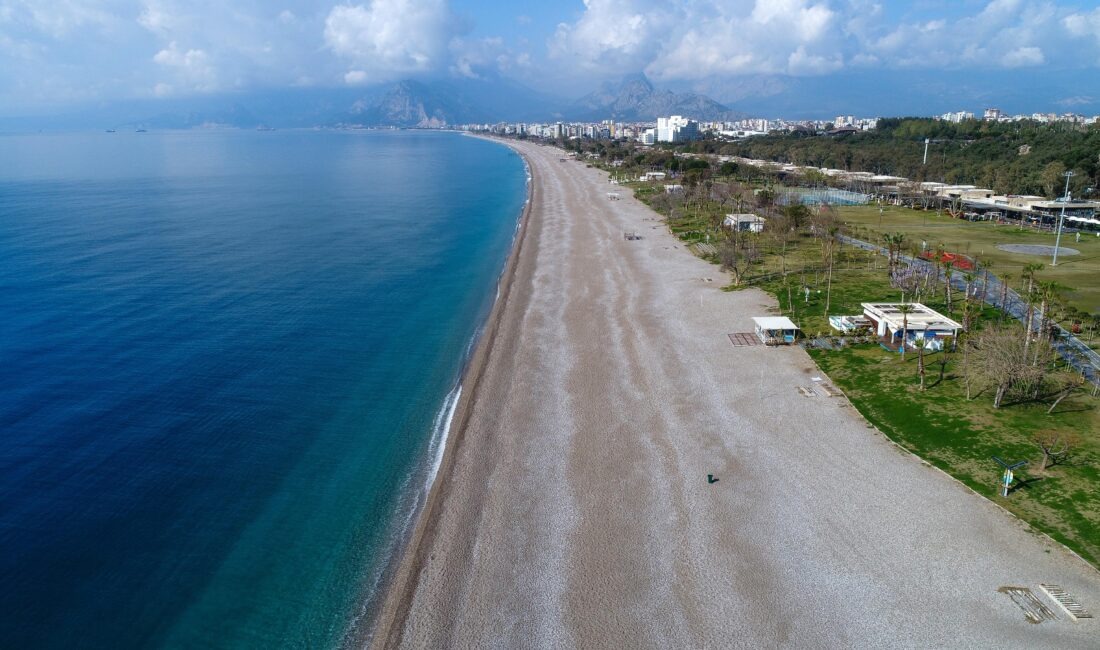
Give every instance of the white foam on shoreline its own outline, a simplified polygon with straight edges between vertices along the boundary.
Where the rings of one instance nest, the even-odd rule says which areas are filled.
[[[401,521],[387,536],[381,552],[384,559],[370,578],[358,613],[352,618],[338,646],[345,647],[356,641],[363,640],[369,645],[374,633],[373,629],[360,629],[360,625],[369,614],[368,608],[384,594],[380,590],[386,576],[393,571],[409,540],[420,514],[425,506],[433,488],[444,459],[455,413],[461,397],[464,379],[471,363],[477,346],[490,325],[490,319],[501,297],[501,289],[511,258],[515,253],[531,200],[532,173],[527,160],[520,154],[526,176],[524,201],[516,219],[508,255],[496,279],[494,298],[463,352],[459,379],[444,400],[434,419],[426,457],[431,459],[426,471],[422,489],[411,492],[410,485],[425,467],[423,463],[417,463],[403,481],[398,491],[398,502],[391,521]]]
[[[434,438],[429,448],[429,453],[433,459],[425,482],[425,491],[430,491],[441,466],[455,411],[461,395],[462,387],[460,382],[447,397],[443,407],[437,415],[433,429],[439,432]]]

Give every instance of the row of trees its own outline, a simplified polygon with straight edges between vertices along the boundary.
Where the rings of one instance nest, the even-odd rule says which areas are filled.
[[[1065,170],[1073,168],[1078,174],[1071,182],[1071,189],[1077,197],[1089,188],[1100,186],[1100,126],[1079,127],[1062,123],[1044,124],[1029,122],[998,123],[973,121],[957,124],[931,119],[881,119],[877,129],[840,138],[819,135],[777,134],[752,138],[738,142],[712,145],[714,152],[819,167],[827,167],[902,176],[918,181],[938,181],[950,183],[968,183],[990,188],[999,193],[1030,193],[1054,197],[1062,194]],[[924,163],[924,141],[930,139],[928,162]]]
[[[1045,395],[1056,396],[1052,408],[1072,391],[1085,383],[1076,373],[1052,373],[1057,356],[1052,343],[1055,333],[1054,307],[1061,302],[1058,284],[1040,280],[1037,273],[1045,267],[1041,264],[1026,265],[1018,278],[1023,282],[1021,297],[1025,303],[1023,325],[1005,322],[1010,275],[1001,276],[1000,319],[975,332],[978,316],[986,300],[991,276],[989,266],[980,264],[963,274],[965,282],[961,301],[962,329],[954,346],[962,351],[967,398],[988,388],[992,389],[993,407],[998,408],[1008,399],[1036,400]],[[904,233],[884,234],[891,284],[915,303],[933,296],[942,288],[944,305],[948,313],[954,312],[953,287],[955,271],[951,260],[938,253],[932,261],[913,258],[908,263],[902,260],[901,254],[905,241]],[[921,391],[925,387],[924,341],[918,339],[918,371]],[[906,315],[910,309],[908,304],[903,304],[903,341],[908,336]],[[946,350],[941,361],[946,366],[947,356]]]

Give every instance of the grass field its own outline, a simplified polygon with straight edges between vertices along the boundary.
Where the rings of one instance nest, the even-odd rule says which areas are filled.
[[[1064,287],[1063,293],[1067,302],[1082,310],[1095,314],[1100,313],[1100,239],[1094,234],[1083,234],[1078,244],[1072,234],[1063,233],[1062,246],[1079,250],[1081,255],[1061,256],[1057,267],[1050,267],[1050,257],[1005,252],[998,249],[997,244],[1039,244],[1053,246],[1056,236],[1049,232],[1038,232],[1033,229],[1021,230],[1018,226],[995,225],[991,222],[967,222],[934,212],[887,206],[880,215],[878,206],[838,207],[839,216],[853,229],[853,235],[879,244],[883,233],[905,232],[908,242],[926,242],[933,248],[941,243],[948,251],[962,253],[990,263],[994,274],[1011,273],[1014,287],[1019,288],[1021,270],[1027,263],[1044,263],[1045,267],[1038,275],[1039,279],[1056,282]]]
[[[810,350],[815,361],[843,389],[859,411],[891,439],[1079,553],[1094,564],[1100,563],[1100,406],[1100,399],[1083,391],[1066,399],[1048,416],[1049,399],[994,408],[988,393],[967,401],[962,379],[956,376],[954,360],[947,363],[944,379],[939,381],[941,353],[928,356],[927,390],[918,390],[917,354],[899,355],[872,344],[833,350]],[[890,285],[884,257],[844,245],[836,252],[831,289],[822,268],[821,241],[804,232],[791,238],[784,252],[776,239],[761,235],[753,242],[761,256],[745,274],[745,286],[759,286],[776,296],[782,312],[797,322],[808,335],[830,334],[825,307],[828,299],[830,314],[862,314],[861,302],[900,301],[900,291]],[[838,210],[855,237],[878,242],[881,233],[904,232],[914,241],[969,255],[992,264],[992,271],[1019,277],[1023,265],[1043,259],[997,250],[998,243],[1053,244],[1053,235],[986,223],[971,223],[908,209],[888,208],[880,215],[877,207],[851,207]],[[1065,295],[1081,309],[1100,313],[1100,240],[1083,238],[1079,245],[1069,236],[1063,241],[1083,254],[1064,258],[1056,268],[1046,267],[1038,276],[1072,288]],[[1018,487],[1005,499],[996,492],[1001,469],[991,458],[995,455],[1013,461],[1028,459],[1036,463],[1040,453],[1030,439],[1035,431],[1072,431],[1081,434],[1081,443],[1072,458],[1040,475],[1034,469],[1018,471]],[[713,231],[713,242],[727,235],[712,230],[718,206],[681,206],[667,222],[671,231],[687,243],[701,242]],[[922,300],[931,307],[946,313],[942,291]],[[636,189],[644,201],[651,202],[659,190],[650,187]],[[980,317],[987,322],[999,319],[999,311],[985,306]],[[958,308],[949,315],[961,320]]]
[[[921,393],[917,386],[916,354],[908,354],[904,360],[874,344],[839,350],[810,352],[816,362],[846,393],[860,413],[893,440],[1080,554],[1095,565],[1100,563],[1100,445],[1100,399],[1081,393],[1062,402],[1052,414],[1046,415],[1047,404],[1017,404],[994,409],[987,393],[966,401],[963,381],[954,375],[953,361],[948,363],[945,381],[937,382],[941,353],[927,356],[929,388]],[[1030,440],[1033,432],[1044,430],[1075,431],[1082,435],[1080,447],[1067,463],[1055,466],[1041,476],[1035,471],[1040,454]],[[1030,458],[1032,465],[1017,471],[1017,488],[1005,499],[996,492],[1002,470],[991,458],[995,455],[1012,462]]]
[[[1052,414],[1045,413],[1052,399],[993,408],[991,395],[983,393],[968,401],[954,359],[947,362],[944,381],[938,381],[942,352],[927,356],[927,390],[919,391],[916,353],[907,354],[905,359],[874,344],[832,350],[810,350],[815,362],[844,390],[860,413],[894,441],[989,498],[1096,564],[1100,563],[1100,417],[1100,399],[1083,391],[1061,402]],[[843,247],[834,268],[829,314],[862,314],[860,303],[901,299],[898,290],[890,286],[883,259],[869,259],[864,251]],[[777,298],[782,312],[797,322],[808,336],[831,333],[825,312],[827,286],[823,272],[791,272],[786,280],[776,276],[758,284]],[[1035,471],[1040,454],[1030,439],[1034,432],[1046,430],[1069,431],[1081,434],[1080,446],[1071,460],[1040,475]],[[1006,500],[996,493],[1001,469],[991,458],[995,455],[1012,461],[1030,459],[1033,466],[1017,472],[1019,486]],[[789,253],[792,260],[817,262],[814,240],[801,237]],[[924,300],[927,305],[962,321],[959,299],[953,312],[947,312],[942,291]],[[978,319],[987,323],[999,321],[1000,311],[985,305]],[[771,268],[776,260],[768,259],[762,265]]]

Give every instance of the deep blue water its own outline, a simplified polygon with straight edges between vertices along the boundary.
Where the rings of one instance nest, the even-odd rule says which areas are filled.
[[[489,309],[525,196],[525,172],[519,156],[498,145],[447,133],[344,133],[276,131],[4,136],[0,138],[0,640],[3,647],[330,647],[339,643],[362,610],[411,499],[426,481],[434,422],[459,376],[469,344]]]

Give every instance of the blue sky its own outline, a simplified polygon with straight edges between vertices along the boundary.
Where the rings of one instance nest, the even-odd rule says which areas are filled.
[[[374,0],[345,3],[311,0],[0,0],[0,112],[8,113],[137,98],[173,97],[272,88],[356,86],[414,77],[501,74],[549,92],[576,98],[603,80],[642,70],[658,83],[681,85],[764,74],[795,76],[933,74],[937,71],[1012,74],[1023,85],[1054,72],[1078,71],[1082,88],[1065,88],[1065,94],[1093,91],[1100,67],[1100,7],[1095,0],[914,0],[588,0],[582,1]]]

